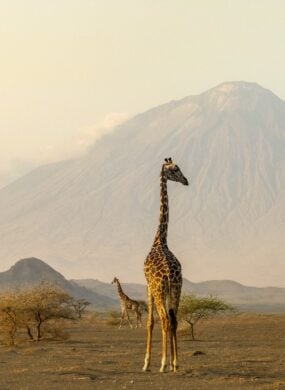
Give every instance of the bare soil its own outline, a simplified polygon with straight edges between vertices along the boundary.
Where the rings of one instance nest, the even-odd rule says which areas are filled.
[[[191,341],[188,333],[179,331],[179,354],[180,368],[177,373],[168,372],[163,374],[159,373],[161,344],[160,325],[155,326],[153,345],[153,354],[151,372],[142,372],[145,349],[146,328],[131,329],[126,325],[121,329],[114,325],[110,325],[106,318],[86,319],[68,325],[69,339],[60,341],[52,340],[43,340],[38,343],[23,341],[12,347],[0,345],[0,389],[106,389],[196,389],[285,389],[285,315],[238,314],[212,319],[197,325],[197,341]]]

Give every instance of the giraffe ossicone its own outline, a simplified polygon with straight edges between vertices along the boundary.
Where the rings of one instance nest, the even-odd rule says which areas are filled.
[[[179,182],[184,185],[188,185],[188,181],[181,171],[177,164],[174,163],[171,158],[165,158],[160,175],[160,208],[159,225],[150,251],[144,263],[144,271],[147,282],[148,292],[148,312],[147,335],[147,345],[143,371],[149,370],[151,359],[151,355],[152,333],[154,324],[153,311],[154,303],[160,318],[162,333],[162,355],[160,372],[164,372],[166,368],[167,348],[167,341],[168,335],[170,340],[170,371],[176,371],[178,367],[177,354],[177,314],[181,292],[182,284],[182,278],[181,265],[179,261],[169,249],[167,243],[167,234],[169,219],[169,211],[167,185],[168,180]]]

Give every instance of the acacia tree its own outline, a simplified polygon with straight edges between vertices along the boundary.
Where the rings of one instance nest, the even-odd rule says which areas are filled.
[[[25,290],[6,293],[0,296],[0,325],[9,338],[9,343],[13,344],[17,330],[21,328],[26,330],[28,335],[31,340],[39,341],[42,337],[44,332],[43,327],[46,322],[50,320],[69,319],[73,319],[73,313],[70,306],[72,299],[69,294],[54,284],[48,283],[43,283],[39,285]]]
[[[82,315],[86,309],[87,306],[90,305],[90,302],[89,302],[83,298],[81,299],[75,299],[71,302],[71,306],[72,306],[78,318],[81,319],[82,317]]]
[[[220,299],[211,296],[209,297],[198,297],[193,294],[185,295],[181,297],[178,315],[180,319],[184,320],[190,327],[190,329],[192,340],[195,340],[194,330],[194,326],[201,320],[217,314],[222,312],[231,311],[233,310],[233,307]]]
[[[72,300],[71,296],[66,292],[57,286],[47,283],[42,284],[32,288],[21,293],[22,309],[25,315],[21,317],[24,322],[29,336],[38,342],[43,337],[43,325],[48,321],[52,319],[69,319],[73,318],[72,312],[70,308],[70,303]],[[35,335],[31,332],[33,327],[35,330]]]
[[[14,344],[15,336],[20,324],[19,320],[18,311],[18,302],[17,295],[12,292],[0,296],[0,324],[1,328],[6,335],[8,339],[8,344],[13,345]]]

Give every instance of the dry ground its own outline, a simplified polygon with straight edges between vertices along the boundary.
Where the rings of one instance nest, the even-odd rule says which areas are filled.
[[[119,389],[221,389],[285,389],[285,315],[238,314],[209,320],[197,326],[197,341],[192,342],[187,334],[179,334],[180,369],[178,373],[159,374],[160,352],[160,327],[156,324],[153,345],[153,359],[152,372],[141,373],[145,349],[146,328],[129,330],[127,324],[121,329],[106,323],[102,318],[90,320],[86,319],[69,325],[70,338],[64,341],[44,340],[38,343],[23,342],[11,348],[0,344],[0,389]],[[194,351],[200,351],[204,353],[193,356]]]

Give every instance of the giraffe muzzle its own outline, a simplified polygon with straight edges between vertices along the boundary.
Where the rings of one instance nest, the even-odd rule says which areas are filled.
[[[189,183],[187,179],[187,178],[184,177],[183,184],[184,185],[188,186],[189,184]]]

